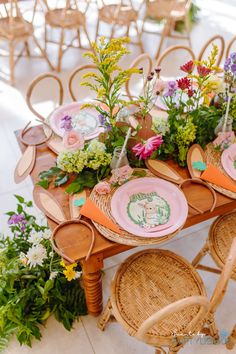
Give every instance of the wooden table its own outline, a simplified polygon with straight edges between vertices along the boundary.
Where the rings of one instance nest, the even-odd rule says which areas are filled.
[[[88,309],[89,313],[95,316],[99,315],[102,310],[102,293],[101,270],[103,267],[103,260],[107,258],[125,251],[133,247],[112,242],[104,238],[95,228],[95,236],[96,238],[94,248],[88,261],[85,261],[87,247],[82,242],[77,254],[83,270],[83,281]],[[193,185],[189,184],[184,188],[184,192],[187,198],[196,206],[205,212],[200,214],[193,210],[189,210],[189,214],[186,222],[183,228],[186,228],[227,212],[231,211],[236,208],[236,201],[227,197],[217,193],[217,202],[216,207],[213,212],[209,212],[212,202],[212,195],[208,189],[199,185]],[[38,180],[38,174],[42,171],[46,170],[55,165],[56,155],[44,144],[37,147],[36,163],[30,176],[35,184]],[[50,186],[50,191],[63,207],[65,213],[69,219],[68,195],[64,191],[65,187],[58,187]],[[188,171],[180,167],[171,161],[170,164],[185,178],[189,177]],[[25,147],[19,140],[19,132],[16,132],[17,139],[22,152],[24,151]],[[54,222],[48,218],[49,227],[53,230],[56,226]],[[40,134],[39,128],[35,126],[34,137]]]

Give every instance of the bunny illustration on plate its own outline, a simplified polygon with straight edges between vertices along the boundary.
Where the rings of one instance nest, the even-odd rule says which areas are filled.
[[[95,240],[94,228],[87,222],[80,219],[79,208],[86,202],[86,194],[84,191],[71,197],[69,202],[70,210],[70,218],[67,218],[59,202],[55,199],[53,195],[39,186],[35,186],[33,192],[34,201],[38,208],[49,218],[58,224],[53,231],[52,238],[52,244],[54,249],[62,258],[71,263],[78,261],[78,260],[84,256],[82,250],[88,249],[88,251],[85,260],[89,258],[93,248]]]

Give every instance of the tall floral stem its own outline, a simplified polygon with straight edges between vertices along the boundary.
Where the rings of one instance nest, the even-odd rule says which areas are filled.
[[[230,104],[232,95],[229,93],[228,98],[227,104],[226,111],[224,118],[223,129],[222,128],[223,134],[226,130],[226,128],[229,114]]]

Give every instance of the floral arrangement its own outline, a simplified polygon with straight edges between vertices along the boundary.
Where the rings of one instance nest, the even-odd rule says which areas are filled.
[[[93,140],[87,144],[79,146],[82,138],[79,138],[77,143],[74,139],[71,145],[76,146],[75,150],[71,149],[60,152],[57,158],[57,166],[52,168],[47,171],[44,171],[39,174],[40,181],[37,183],[44,188],[48,188],[50,182],[54,181],[55,186],[60,186],[70,182],[66,187],[65,191],[70,194],[76,193],[81,191],[86,187],[91,188],[98,183],[99,180],[105,177],[109,174],[110,170],[109,166],[111,161],[112,155],[106,151],[105,144],[97,140]],[[69,145],[69,138],[68,143]]]
[[[0,351],[6,347],[11,337],[15,335],[20,343],[31,346],[33,337],[39,341],[41,337],[40,326],[44,324],[49,316],[53,314],[58,321],[62,323],[67,330],[71,329],[74,321],[81,315],[85,315],[87,311],[85,300],[84,292],[78,280],[81,274],[81,268],[76,264],[67,265],[62,262],[60,257],[53,251],[50,239],[51,233],[47,227],[38,224],[35,216],[29,214],[28,209],[32,206],[32,202],[27,202],[20,196],[16,195],[18,202],[16,211],[12,211],[7,213],[9,217],[8,222],[12,235],[7,237],[1,236],[0,241],[0,331]]]
[[[215,136],[215,129],[222,114],[222,110],[210,105],[211,100],[215,93],[220,92],[223,88],[222,81],[214,73],[220,70],[215,65],[218,50],[217,46],[213,45],[211,53],[207,60],[200,62],[195,62],[191,61],[181,66],[181,70],[185,73],[185,77],[181,78],[177,80],[168,82],[162,96],[167,108],[168,118],[167,120],[155,118],[153,122],[153,130],[158,134],[162,134],[164,140],[159,150],[159,157],[164,159],[173,158],[178,162],[180,166],[186,166],[186,160],[187,152],[191,144],[198,143],[203,147],[209,142],[213,140]]]

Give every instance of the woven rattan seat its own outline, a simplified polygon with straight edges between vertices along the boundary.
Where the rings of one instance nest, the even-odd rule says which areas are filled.
[[[34,30],[33,29],[33,25],[22,18],[20,17],[15,17],[10,20],[10,17],[3,17],[5,18],[0,18],[0,37],[10,40],[19,38],[20,37],[28,37],[32,35]]]
[[[169,304],[184,298],[195,295],[206,295],[202,281],[198,274],[190,264],[181,257],[169,251],[163,250],[146,250],[135,254],[127,259],[121,266],[117,272],[113,284],[113,291],[111,297],[112,306],[114,313],[118,312],[121,320],[126,328],[129,334],[133,336],[144,321],[154,313]],[[150,333],[150,341],[152,336],[162,336],[166,337],[171,335],[171,327],[182,333],[199,311],[199,306],[192,306],[167,318],[160,323],[157,328],[153,327]],[[170,322],[176,325],[170,326]]]
[[[47,12],[45,16],[45,21],[52,27],[59,27],[59,28],[63,27],[69,29],[77,28],[78,26],[86,24],[85,23],[85,17],[83,13],[78,10],[70,9],[64,10],[66,9],[55,9]]]
[[[214,317],[215,312],[222,300],[234,267],[236,263],[236,238],[232,244],[225,264],[210,301],[207,299],[205,287],[198,273],[190,263],[182,257],[170,251],[154,249],[144,250],[133,255],[120,265],[112,282],[110,297],[98,323],[99,329],[104,330],[106,325],[113,316],[130,335],[156,348],[156,354],[176,354],[193,335],[204,330],[204,333],[218,339],[219,335],[215,324]],[[162,347],[169,347],[167,351]]]
[[[118,6],[120,5],[110,4],[112,5],[107,5],[102,8],[99,10],[99,14],[100,20],[106,23],[110,24],[114,22],[119,25],[126,25],[126,26],[130,24],[130,22],[135,21],[137,18],[137,11],[136,11],[130,6],[126,5]]]

